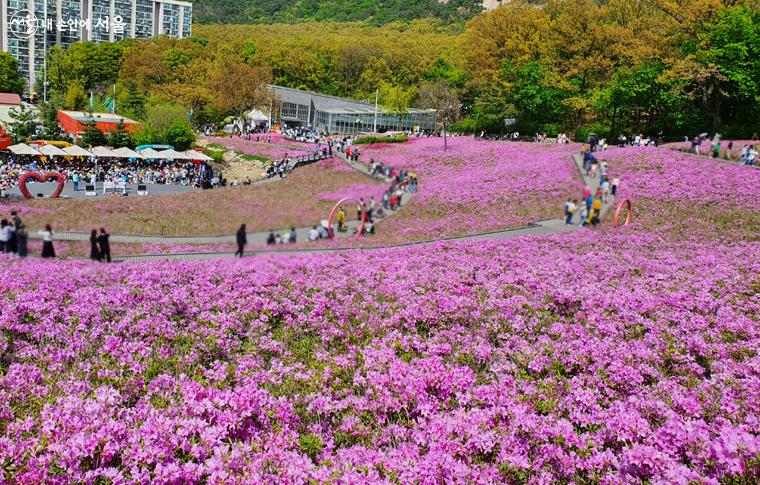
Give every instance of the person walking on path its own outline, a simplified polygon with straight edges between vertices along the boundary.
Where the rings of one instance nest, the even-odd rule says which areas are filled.
[[[574,214],[577,209],[576,201],[574,200],[570,201],[570,199],[566,204],[565,209],[565,213],[566,219],[565,221],[566,225],[572,225],[572,221]]]
[[[17,242],[17,253],[19,257],[23,258],[27,257],[28,253],[28,234],[25,227],[22,223],[16,232]]]
[[[75,171],[72,177],[73,187],[74,192],[78,192],[79,180],[79,174],[76,172]]]
[[[363,197],[362,197],[357,205],[357,221],[362,221],[363,217],[363,213],[365,205],[365,201],[364,201]]]
[[[345,225],[346,215],[343,207],[341,206],[337,214],[338,231],[340,232],[344,232],[345,230]]]
[[[612,181],[611,186],[611,195],[616,198],[616,194],[620,181],[619,176],[615,176]]]
[[[588,222],[589,216],[589,211],[584,204],[581,206],[580,219],[579,226],[586,226]]]
[[[242,224],[237,232],[236,237],[237,246],[238,248],[235,254],[236,258],[239,255],[240,258],[242,258],[244,254],[244,249],[247,244],[246,224]]]
[[[720,155],[721,145],[720,141],[717,140],[713,142],[712,147],[712,154],[713,158],[719,158]]]
[[[105,261],[107,263],[111,263],[112,259],[111,260],[110,242],[109,240],[110,236],[104,228],[100,228],[100,234],[97,238],[101,261]]]
[[[53,242],[53,232],[50,224],[46,224],[44,230],[37,233],[43,238],[43,243],[41,255],[42,258],[56,258]]]
[[[93,261],[101,261],[101,256],[100,251],[98,245],[98,237],[97,230],[93,229],[91,232],[90,241],[90,259]]]

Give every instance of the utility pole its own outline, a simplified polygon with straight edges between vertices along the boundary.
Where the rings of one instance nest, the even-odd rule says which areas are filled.
[[[374,117],[373,134],[377,134],[377,127],[378,107],[379,89],[380,88],[376,89],[376,93],[375,106]]]
[[[44,71],[43,82],[43,99],[44,103],[47,103],[47,54],[48,56],[47,47],[47,22],[48,18],[47,2],[45,2],[44,7],[44,19],[43,32],[44,46],[43,67]]]
[[[270,108],[268,125],[267,130],[268,132],[272,130],[272,126],[273,106],[273,99],[270,99]]]

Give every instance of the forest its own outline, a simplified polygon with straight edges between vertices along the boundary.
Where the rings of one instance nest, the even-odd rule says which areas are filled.
[[[294,23],[308,20],[327,21],[365,21],[374,25],[380,25],[399,20],[408,20],[431,17],[451,22],[461,22],[477,15],[482,11],[482,0],[450,0],[443,2],[435,0],[303,0],[296,2],[284,0],[198,0],[193,2],[195,21],[199,23],[220,24],[275,23]]]
[[[178,40],[162,37],[141,41],[128,40],[113,44],[77,44],[66,50],[51,49],[48,61],[51,102],[65,108],[85,108],[93,91],[97,100],[107,100],[115,87],[117,112],[141,120],[155,107],[165,105],[183,108],[196,125],[215,122],[254,107],[268,107],[269,99],[265,84],[271,83],[371,101],[378,91],[381,103],[395,112],[422,105],[426,86],[443,84],[453,91],[460,104],[454,129],[467,132],[516,130],[526,134],[567,132],[581,138],[591,131],[608,136],[638,132],[672,139],[714,130],[741,139],[760,131],[760,15],[757,3],[739,0],[549,0],[539,7],[529,2],[517,2],[480,14],[462,26],[431,18],[372,25],[366,22],[317,21],[253,25],[195,25],[193,38]],[[515,118],[515,126],[505,128],[504,119]]]

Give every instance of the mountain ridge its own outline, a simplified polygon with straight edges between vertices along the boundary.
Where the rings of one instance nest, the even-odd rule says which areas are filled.
[[[315,0],[299,0],[295,2],[286,0],[197,0],[193,2],[194,14],[194,22],[202,24],[246,24],[295,23],[312,20],[363,21],[378,25],[399,21],[431,17],[454,23],[469,20],[485,10],[494,8],[500,4],[501,0]]]

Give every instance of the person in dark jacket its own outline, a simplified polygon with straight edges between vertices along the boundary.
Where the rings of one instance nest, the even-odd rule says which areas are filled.
[[[110,244],[109,240],[110,236],[104,228],[100,228],[100,234],[97,238],[98,245],[100,254],[100,260],[108,263],[112,262],[110,248]]]
[[[11,220],[10,222],[13,227],[10,238],[8,242],[8,252],[18,254],[17,238],[17,234],[18,228],[23,224],[16,210],[12,210],[11,213]]]
[[[269,234],[267,238],[266,244],[269,245],[274,245],[276,242],[276,238],[274,233],[270,230]]]
[[[91,232],[90,241],[91,248],[90,253],[90,259],[93,261],[101,261],[101,254],[98,245],[98,235],[97,230],[93,229]]]
[[[246,225],[242,224],[237,232],[236,236],[236,240],[238,249],[234,255],[243,258],[245,245],[247,245]]]
[[[43,258],[55,258],[56,256],[53,243],[53,232],[50,224],[46,224],[44,231],[38,231],[38,234],[42,237],[43,241],[41,256]]]
[[[11,211],[11,218],[14,225],[17,230],[23,224],[16,210],[12,210],[14,211]]]
[[[18,256],[23,258],[28,256],[28,234],[25,225],[22,223],[19,227],[16,233],[17,243],[17,252]]]

